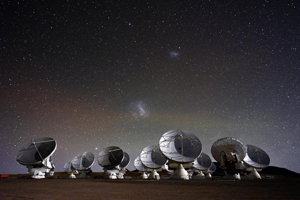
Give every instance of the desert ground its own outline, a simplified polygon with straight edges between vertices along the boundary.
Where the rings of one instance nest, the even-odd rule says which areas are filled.
[[[8,178],[0,178],[0,199],[92,199],[182,199],[300,199],[300,179],[297,177],[264,176],[262,180],[249,180],[243,179],[239,181],[223,180],[218,178],[203,180],[169,180],[165,179],[157,180],[141,180],[137,172],[130,172],[126,174],[126,179],[120,180],[112,180],[104,179],[101,173],[92,173],[88,179],[67,179],[67,173],[56,173],[54,177],[50,177],[38,180],[32,179],[27,175],[13,175]]]

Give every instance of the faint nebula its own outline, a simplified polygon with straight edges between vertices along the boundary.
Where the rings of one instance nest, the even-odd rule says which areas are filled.
[[[142,101],[139,101],[131,103],[131,110],[132,116],[134,116],[136,118],[144,118],[148,117],[149,113],[146,107],[146,104]]]

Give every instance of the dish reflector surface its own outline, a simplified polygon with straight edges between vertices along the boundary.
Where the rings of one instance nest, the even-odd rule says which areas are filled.
[[[195,159],[193,166],[195,168],[199,170],[203,170],[202,171],[206,170],[211,166],[212,162],[209,156],[206,154],[202,152],[200,156],[199,157]]]
[[[147,171],[140,158],[140,156],[138,156],[134,161],[134,165],[137,170],[143,172]]]
[[[208,173],[212,173],[216,171],[216,165],[212,162],[211,166],[209,167],[207,171]]]
[[[64,171],[67,172],[72,172],[76,169],[72,166],[72,163],[70,162],[66,162],[68,163],[65,163],[64,167]]]
[[[122,162],[121,161],[120,165],[121,168],[125,168],[129,165],[130,159],[130,158],[128,154],[129,153],[124,152],[124,154]]]
[[[156,145],[152,145],[144,148],[140,155],[140,158],[143,164],[147,167],[153,169],[157,169],[162,167],[167,161],[166,157],[164,157],[164,156],[160,150]]]
[[[55,152],[57,145],[56,141],[52,138],[48,137],[41,137],[43,138],[34,139],[30,142],[23,146],[19,151],[17,155],[17,160],[20,164],[25,165],[41,165],[43,160],[47,158],[53,154]]]
[[[176,162],[183,163],[189,163],[194,161],[201,153],[202,149],[202,145],[198,137],[191,133],[187,131],[181,130],[171,130],[162,135],[162,136],[159,142],[159,146],[162,153],[169,159]]]
[[[114,146],[110,146],[110,147],[105,148],[99,153],[98,160],[99,165],[103,167],[114,167],[120,164],[123,158],[124,152],[123,154],[123,150],[118,147]]]
[[[221,163],[221,153],[223,152],[226,154],[232,153],[236,153],[240,160],[243,160],[246,154],[246,150],[243,144],[243,143],[236,139],[231,137],[226,137],[218,140],[212,145],[211,152],[213,157],[217,162]]]
[[[265,168],[269,165],[270,161],[270,159],[268,155],[265,151],[260,148],[253,145],[246,145],[247,151],[245,159],[244,157],[244,162],[245,162],[249,165],[256,168]]]
[[[90,152],[85,152],[80,154],[79,154],[70,162],[72,162],[72,166],[77,170],[85,170],[91,167],[94,163],[95,157],[94,159],[94,154]]]

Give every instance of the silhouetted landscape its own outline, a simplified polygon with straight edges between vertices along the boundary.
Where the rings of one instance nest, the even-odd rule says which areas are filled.
[[[53,177],[48,177],[38,180],[33,179],[27,174],[22,174],[10,175],[8,177],[0,179],[0,199],[194,199],[198,198],[205,199],[298,199],[300,196],[299,185],[300,175],[287,169],[270,166],[261,172],[262,180],[252,179],[246,179],[244,175],[240,181],[226,180],[222,179],[222,171],[215,172],[212,179],[198,180],[169,180],[167,171],[160,172],[162,180],[142,180],[139,173],[135,171],[127,171],[124,180],[114,180],[104,179],[104,172],[92,172],[87,179],[68,179],[68,173],[64,172],[56,172]]]

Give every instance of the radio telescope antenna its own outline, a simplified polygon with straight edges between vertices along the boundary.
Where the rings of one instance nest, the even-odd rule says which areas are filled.
[[[91,172],[91,168],[95,161],[95,158],[93,153],[89,152],[84,152],[79,154],[71,161],[73,168],[79,172],[79,174],[78,178],[87,178],[87,174]]]
[[[162,167],[167,161],[167,160],[156,145],[152,145],[152,146],[145,147],[142,151],[140,155],[141,162],[146,166],[149,171],[151,171],[150,177],[154,179],[159,180],[160,178],[159,174],[157,172],[158,168],[160,171]]]
[[[215,160],[221,164],[222,169],[224,169],[226,174],[226,178],[240,180],[240,172],[243,168],[242,161],[244,158],[246,154],[246,150],[243,144],[243,143],[236,139],[231,137],[226,137],[218,140],[212,145],[211,152]]]
[[[194,161],[201,153],[202,149],[202,145],[198,137],[191,133],[187,131],[181,130],[171,130],[162,135],[161,139],[159,141],[159,147],[161,151],[168,159],[168,164],[170,168],[177,168],[172,174],[170,178],[173,179],[181,179],[188,180],[189,178],[188,172],[184,169],[192,167]]]
[[[148,175],[146,174],[147,170],[147,169],[143,164],[140,158],[140,156],[138,156],[134,161],[134,165],[137,170],[142,173],[141,178],[144,179],[148,179]]]
[[[216,171],[216,165],[212,162],[211,166],[208,168],[206,177],[208,178],[212,178],[212,175],[210,175]]]
[[[34,139],[22,147],[19,151],[17,155],[17,159],[16,159],[21,165],[25,165],[28,169],[29,174],[33,177],[32,178],[38,179],[45,178],[45,174],[50,174],[52,177],[54,174],[54,169],[55,167],[51,159],[51,157],[55,151],[57,147],[57,143],[56,142],[53,138],[48,137],[44,137],[42,138]]]
[[[247,152],[245,158],[243,159],[244,163],[244,165],[247,171],[251,171],[251,173],[249,175],[254,178],[261,179],[260,173],[256,172],[264,168],[268,167],[269,163],[270,163],[270,159],[268,155],[265,151],[258,147],[253,145],[246,145]]]
[[[83,152],[85,153],[81,153],[76,156],[72,161],[72,166],[77,170],[86,170],[91,168],[94,163],[95,159],[94,154],[90,152]]]
[[[110,146],[110,147],[105,148],[99,153],[98,160],[98,164],[103,167],[105,173],[105,177],[111,179],[117,179],[118,177],[117,178],[119,171],[119,165],[122,161],[124,157],[124,153],[122,149],[118,147],[114,146]]]
[[[202,152],[200,156],[199,157],[195,159],[193,166],[194,170],[193,169],[194,173],[192,178],[195,179],[205,179],[205,176],[203,172],[208,170],[212,163],[212,162],[209,156],[206,154]]]

